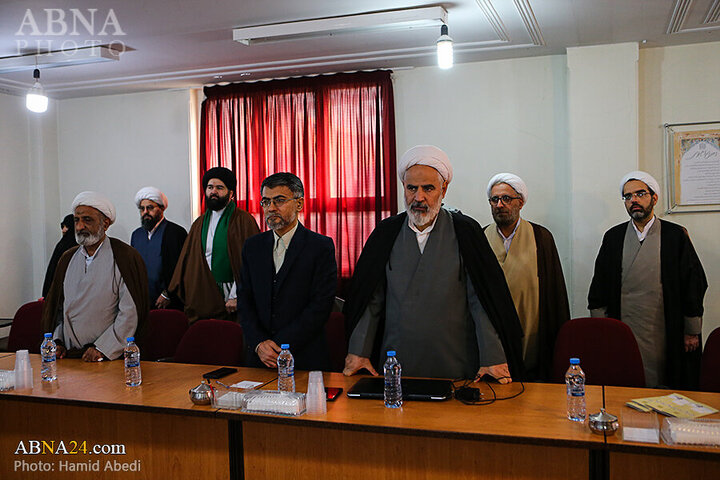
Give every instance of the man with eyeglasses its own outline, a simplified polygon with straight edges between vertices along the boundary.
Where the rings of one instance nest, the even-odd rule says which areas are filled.
[[[216,167],[208,170],[202,179],[207,209],[193,224],[186,240],[169,286],[168,291],[177,295],[184,304],[188,320],[192,323],[199,319],[235,319],[237,307],[237,281],[239,277],[241,265],[241,251],[246,239],[260,232],[257,223],[249,213],[237,207],[235,201],[236,179],[232,171],[223,167]]]
[[[246,366],[277,368],[276,361],[282,344],[289,344],[295,361],[295,367],[301,370],[328,370],[330,366],[325,327],[333,304],[337,282],[337,269],[333,239],[305,228],[297,219],[304,206],[304,189],[301,180],[292,173],[281,172],[268,176],[261,184],[261,204],[269,230],[247,240],[242,251],[241,279],[238,294],[238,316],[243,328],[246,348]]]
[[[562,324],[570,319],[569,304],[561,263],[552,234],[544,227],[521,218],[520,213],[528,198],[528,188],[521,178],[511,173],[499,173],[490,179],[487,188],[487,194],[495,224],[485,227],[485,235],[505,275],[523,330],[523,358],[527,379],[535,381],[550,381],[555,339]]]
[[[383,220],[370,236],[357,263],[344,310],[351,335],[343,374],[350,376],[364,369],[375,375],[384,362],[386,350],[395,350],[406,376],[480,380],[486,374],[505,384],[523,375],[521,342],[522,330],[503,274],[479,224],[468,216],[441,207],[453,174],[448,156],[436,146],[416,146],[406,152],[398,163],[398,175],[403,185],[406,212]]]
[[[707,285],[705,274],[686,229],[679,225],[657,218],[653,211],[658,199],[659,184],[650,174],[640,171],[627,173],[620,183],[621,197],[631,220],[612,228],[605,233],[595,264],[595,270],[588,297],[591,316],[617,318],[628,324],[636,337],[643,360],[647,387],[661,386],[682,389],[697,389],[701,354],[701,339],[703,300]]]
[[[139,252],[147,268],[148,276],[149,296],[152,308],[160,309],[169,308],[182,309],[182,304],[176,296],[169,293],[168,288],[188,232],[181,226],[166,219],[164,213],[168,206],[168,200],[165,194],[154,186],[142,187],[136,194],[135,203],[141,216],[141,226],[134,231],[131,236],[131,246]]]

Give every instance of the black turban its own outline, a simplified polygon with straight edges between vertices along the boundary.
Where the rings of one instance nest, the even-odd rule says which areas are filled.
[[[234,192],[236,191],[236,185],[237,181],[232,171],[226,168],[222,167],[215,167],[210,169],[203,175],[202,182],[203,190],[206,190],[208,184],[210,180],[214,178],[222,181],[228,189]]]

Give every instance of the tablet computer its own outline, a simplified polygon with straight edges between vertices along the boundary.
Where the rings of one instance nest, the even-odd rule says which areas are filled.
[[[452,398],[452,384],[451,380],[439,379],[403,378],[401,380],[403,400],[438,401],[448,400]],[[384,377],[363,377],[357,381],[347,393],[348,397],[355,398],[384,399]]]

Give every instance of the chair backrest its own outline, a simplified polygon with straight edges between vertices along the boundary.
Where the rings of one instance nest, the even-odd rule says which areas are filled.
[[[180,363],[202,364],[236,366],[242,366],[244,353],[243,348],[243,332],[240,325],[232,321],[211,319],[197,321],[190,326],[181,339],[176,350],[173,360]]]
[[[553,379],[558,382],[564,382],[564,376],[569,364],[569,358],[574,357],[580,358],[582,368],[586,375],[586,384],[620,386],[645,387],[645,379],[642,358],[635,338],[629,326],[619,320],[607,318],[577,318],[563,324],[556,339],[554,354]]]
[[[14,317],[8,339],[8,351],[14,351],[26,349],[31,353],[39,354],[43,336],[41,324],[43,301],[39,300],[24,304],[19,308]]]
[[[345,360],[348,350],[348,345],[345,332],[345,318],[342,312],[332,312],[325,326],[328,349],[330,356],[331,371],[338,372],[342,372]]]
[[[704,391],[716,392],[720,392],[720,326],[710,334],[705,344],[702,359],[700,378],[700,389]]]
[[[142,360],[154,361],[163,358],[169,358],[174,356],[178,345],[182,337],[188,329],[188,320],[186,316],[182,311],[170,309],[157,309],[149,311],[147,327],[144,337],[140,346]]]

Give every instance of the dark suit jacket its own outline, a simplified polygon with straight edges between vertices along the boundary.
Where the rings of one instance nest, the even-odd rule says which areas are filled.
[[[181,226],[164,218],[166,224],[161,244],[161,272],[160,276],[162,289],[167,290],[169,285],[185,241],[188,235],[186,230]],[[169,292],[171,303],[169,308],[183,310],[183,304],[174,292]],[[131,234],[131,245],[135,246],[135,235],[147,235],[147,231],[143,227],[139,227]],[[151,308],[155,308],[154,306],[157,298],[150,298]]]
[[[299,224],[279,270],[276,275],[273,260],[274,233],[268,231],[247,239],[242,250],[241,280],[238,286],[238,316],[243,328],[246,348],[246,365],[251,366],[263,366],[254,350],[259,343],[271,338],[278,345],[288,343],[295,360],[295,367],[300,370],[329,370],[329,355],[325,332],[325,326],[331,310],[336,289],[337,273],[334,244],[331,238],[315,233]]]

